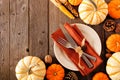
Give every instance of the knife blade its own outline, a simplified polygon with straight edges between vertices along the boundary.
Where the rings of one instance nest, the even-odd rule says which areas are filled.
[[[78,46],[71,36],[62,25],[63,24],[60,24],[60,28],[68,41],[71,43],[72,47],[77,47]]]
[[[71,36],[61,24],[60,23],[60,27],[62,31],[66,38],[67,38],[68,42],[70,42],[72,47],[76,48],[79,47],[76,43]],[[92,68],[93,64],[88,60],[86,56],[82,55],[81,56],[89,68]]]

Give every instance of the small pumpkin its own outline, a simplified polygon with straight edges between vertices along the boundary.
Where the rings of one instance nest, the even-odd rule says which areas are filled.
[[[111,79],[112,80],[120,80],[120,52],[115,52],[117,53],[113,53],[113,55],[108,59],[106,67],[106,70],[108,74]]]
[[[68,0],[68,2],[72,5],[77,6],[83,1],[81,0]]]
[[[109,36],[106,42],[106,44],[107,48],[111,51],[116,52],[120,51],[120,34],[113,34]]]
[[[108,6],[106,2],[104,1],[106,0],[83,0],[79,6],[78,10],[80,18],[84,21],[82,22],[85,22],[87,24],[95,25],[99,24],[104,21],[108,13]]]
[[[49,80],[63,80],[65,74],[64,70],[62,66],[58,64],[53,64],[49,66],[46,73],[46,78]]]
[[[92,80],[109,80],[108,76],[104,73],[103,72],[99,72],[94,75]]]
[[[46,67],[44,63],[40,58],[33,56],[27,56],[25,57],[19,61],[17,65],[15,70],[17,79],[20,80],[44,80],[44,77],[46,73]]]
[[[111,17],[115,19],[119,19],[120,17],[120,0],[111,0],[108,4],[108,12]]]

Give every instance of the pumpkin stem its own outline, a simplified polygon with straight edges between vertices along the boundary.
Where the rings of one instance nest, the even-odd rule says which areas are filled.
[[[116,45],[119,46],[120,44],[119,42],[116,42]]]
[[[52,75],[56,76],[57,74],[57,72],[53,72],[55,73]]]
[[[29,76],[32,72],[31,69],[39,64],[33,64],[32,66],[31,64],[28,70],[28,74]]]
[[[120,5],[118,5],[117,10],[120,10]]]
[[[32,68],[31,66],[28,70],[28,75],[32,74],[31,73],[31,68]]]
[[[95,12],[97,10],[97,6],[93,0],[90,0],[90,1],[95,7]]]

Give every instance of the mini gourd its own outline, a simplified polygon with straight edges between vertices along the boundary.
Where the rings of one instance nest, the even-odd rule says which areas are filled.
[[[78,10],[80,18],[84,21],[83,22],[87,23],[85,24],[95,25],[99,24],[105,20],[108,13],[108,6],[106,2],[104,1],[106,0],[83,0],[79,6]]]
[[[119,19],[120,17],[120,0],[111,0],[108,4],[108,11],[110,16],[115,19]]]
[[[97,73],[93,76],[92,80],[109,80],[108,76],[104,73],[103,72],[99,72]]]
[[[71,5],[78,6],[82,1],[83,0],[68,0]]]
[[[20,80],[44,80],[44,77],[46,73],[46,67],[44,63],[40,58],[33,56],[27,56],[25,57],[19,61],[15,69],[17,79]]]
[[[113,34],[109,36],[106,42],[106,45],[109,50],[113,52],[117,52],[120,51],[120,34]]]
[[[63,69],[61,65],[57,64],[53,64],[49,66],[46,73],[46,78],[49,80],[63,80],[63,79],[65,75],[64,69]]]
[[[117,53],[113,53],[113,55],[108,59],[107,63],[106,70],[108,74],[111,79],[112,80],[120,80],[120,52],[115,52]]]

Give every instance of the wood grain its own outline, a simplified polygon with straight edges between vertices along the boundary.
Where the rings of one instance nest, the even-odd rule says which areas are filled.
[[[48,25],[48,12],[49,14],[48,9],[48,0],[43,0],[45,1],[41,0],[30,0],[29,5],[29,9],[30,7],[29,12],[29,19],[30,17],[29,24],[29,45],[30,55],[34,55],[39,57],[43,59],[44,57],[48,52],[48,44],[49,46],[48,39],[49,41],[48,32],[48,28],[49,30]]]
[[[9,78],[9,0],[0,0],[0,80],[8,80]]]
[[[17,64],[18,61],[25,56],[29,54],[28,53],[26,50],[28,47],[28,0],[10,0],[10,80],[14,80],[16,79],[15,74],[15,68]]]

